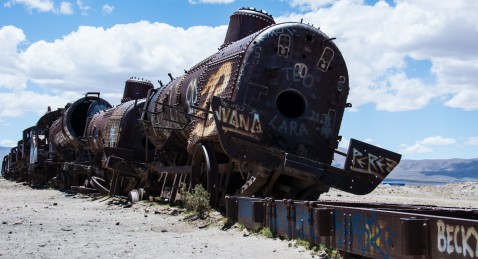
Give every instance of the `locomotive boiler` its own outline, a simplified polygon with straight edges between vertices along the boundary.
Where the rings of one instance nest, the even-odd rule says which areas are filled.
[[[99,190],[104,194],[114,195],[127,193],[140,184],[145,185],[144,181],[147,179],[147,172],[145,163],[150,161],[154,154],[154,145],[148,145],[142,125],[138,122],[148,91],[154,88],[153,84],[149,81],[137,78],[130,78],[125,83],[124,93],[120,104],[111,108],[95,114],[90,118],[86,127],[85,137],[88,141],[88,145],[92,154],[95,159],[92,163],[96,168],[101,169],[101,174],[96,173],[95,177],[92,180],[92,186]],[[133,165],[142,165],[139,167],[133,167]]]
[[[283,198],[316,199],[331,187],[357,194],[366,194],[373,190],[381,181],[399,163],[400,155],[352,139],[347,155],[336,151],[340,140],[339,131],[344,111],[348,107],[349,79],[345,61],[334,41],[318,29],[304,23],[288,23],[276,24],[269,14],[254,9],[242,8],[232,15],[224,43],[218,51],[170,82],[151,92],[146,102],[141,120],[148,139],[157,149],[155,163],[151,170],[157,173],[164,182],[162,186],[172,199],[176,198],[174,190],[182,180],[192,185],[203,184],[211,194],[212,204],[217,203],[224,195],[263,196]],[[347,156],[345,168],[341,169],[332,167],[334,152]],[[192,172],[190,179],[184,176],[188,170]]]

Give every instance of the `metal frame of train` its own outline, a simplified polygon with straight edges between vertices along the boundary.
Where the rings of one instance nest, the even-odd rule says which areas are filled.
[[[334,41],[317,28],[301,22],[276,23],[270,14],[255,9],[241,8],[232,15],[224,42],[218,51],[175,78],[170,74],[170,82],[155,89],[150,81],[134,78],[126,81],[123,98],[120,104],[114,107],[95,93],[87,93],[84,97],[57,110],[50,110],[40,118],[36,125],[23,131],[23,138],[3,160],[2,173],[6,178],[41,184],[52,183],[60,188],[86,192],[91,189],[106,195],[129,194],[133,191],[158,196],[173,203],[180,199],[180,185],[185,184],[189,189],[198,184],[203,185],[211,195],[211,205],[224,205],[226,195],[266,197],[315,200],[331,187],[357,194],[368,194],[394,169],[401,159],[399,154],[352,139],[347,153],[338,151],[339,132],[345,108],[352,106],[347,101],[349,81],[346,63]],[[344,168],[331,166],[335,153],[346,157]]]

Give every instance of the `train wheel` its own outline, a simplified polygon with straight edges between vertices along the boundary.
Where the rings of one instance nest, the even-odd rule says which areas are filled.
[[[199,144],[195,147],[192,162],[192,187],[194,188],[197,184],[201,184],[210,194],[210,202],[211,206],[216,207],[218,199],[217,195],[218,195],[217,185],[218,183],[218,166],[216,158],[214,151],[212,147],[209,143],[202,143],[204,144]]]

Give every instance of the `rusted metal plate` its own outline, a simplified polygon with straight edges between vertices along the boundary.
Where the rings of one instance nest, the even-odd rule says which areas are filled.
[[[433,211],[419,206],[372,204],[363,203],[359,204],[332,202],[310,202],[286,200],[282,201],[276,201],[266,197],[265,221],[262,226],[269,227],[272,232],[287,238],[300,238],[308,241],[316,245],[323,245],[353,254],[373,258],[473,258],[477,256],[478,242],[478,227],[477,210],[469,209],[459,209],[434,207]],[[254,202],[262,202],[264,199],[237,197],[227,197],[240,204],[238,222],[251,224]],[[226,211],[227,216],[234,212]]]
[[[125,83],[123,97],[121,100],[122,103],[132,100],[136,100],[146,98],[147,94],[149,90],[154,88],[153,84],[149,81],[143,79],[135,78],[136,77],[128,79]]]
[[[394,152],[389,151],[382,148],[365,143],[352,138],[350,142],[344,169],[363,174],[367,174],[383,180],[398,164],[401,158],[401,155]]]
[[[257,229],[265,224],[264,223],[263,219],[265,219],[264,212],[265,214],[264,206],[265,208],[265,201],[260,199],[241,197],[241,199],[238,199],[238,220],[246,227],[252,229]],[[262,213],[262,216],[257,214]]]

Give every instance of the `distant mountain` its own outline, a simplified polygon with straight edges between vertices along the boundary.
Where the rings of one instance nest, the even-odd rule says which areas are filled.
[[[447,159],[425,160],[402,160],[399,164],[388,176],[384,181],[393,182],[401,182],[414,185],[421,184],[440,184],[464,182],[478,182],[478,158],[473,159]],[[345,157],[336,155],[333,165],[340,168],[343,168]]]
[[[438,183],[436,184],[445,183],[468,182],[470,181],[477,182],[478,180],[478,158],[474,159],[448,159],[426,160],[402,160],[397,167],[387,178],[387,180],[395,181],[399,181],[418,184],[425,183]]]

